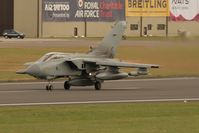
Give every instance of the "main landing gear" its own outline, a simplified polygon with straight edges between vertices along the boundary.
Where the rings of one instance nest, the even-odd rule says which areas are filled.
[[[101,88],[102,86],[100,81],[96,81],[94,84],[95,91],[96,90],[101,90]],[[48,91],[52,91],[53,87],[53,84],[52,86],[51,81],[48,81],[48,84],[46,86],[46,90]],[[71,84],[69,84],[69,81],[65,81],[64,84],[64,89],[66,90],[70,90]]]
[[[101,82],[100,81],[96,81],[94,84],[95,90],[101,90]],[[69,84],[69,81],[65,81],[64,86],[65,91],[66,90],[70,90],[71,84]],[[87,86],[87,85],[81,85],[83,86]],[[89,86],[91,85],[88,85],[88,87]]]
[[[67,90],[69,90],[71,86],[68,82],[69,81],[65,81],[64,85],[64,89]]]
[[[101,83],[102,82],[96,81],[94,87],[95,85],[95,90],[101,90]]]

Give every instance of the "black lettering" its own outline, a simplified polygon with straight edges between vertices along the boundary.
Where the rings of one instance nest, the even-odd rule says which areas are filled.
[[[132,1],[130,0],[128,0],[128,7],[131,8],[132,6]]]
[[[154,8],[157,8],[157,0],[154,0]]]
[[[167,2],[168,1],[164,0],[162,3],[163,8],[166,8],[167,6]]]
[[[135,0],[133,0],[133,8],[137,8],[137,1]]]
[[[157,8],[162,8],[162,1],[160,1],[158,0],[157,3],[156,9]]]
[[[154,7],[152,1],[150,0],[150,8],[153,8]]]
[[[142,0],[138,0],[138,8],[142,8]]]
[[[149,0],[145,0],[146,8],[150,7],[149,6]]]
[[[189,4],[189,0],[172,0],[172,4]]]

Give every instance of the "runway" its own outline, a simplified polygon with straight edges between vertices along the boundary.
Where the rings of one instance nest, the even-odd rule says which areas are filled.
[[[142,79],[111,81],[105,82],[102,87],[102,90],[98,91],[94,91],[94,87],[71,87],[71,90],[67,91],[63,90],[63,82],[53,82],[54,90],[51,92],[47,92],[45,89],[46,82],[33,82],[11,83],[0,83],[0,106],[23,105],[32,105],[55,104],[64,104],[87,103],[93,103],[126,102],[138,102],[169,101],[194,100],[199,100],[199,78],[166,78],[162,79]]]

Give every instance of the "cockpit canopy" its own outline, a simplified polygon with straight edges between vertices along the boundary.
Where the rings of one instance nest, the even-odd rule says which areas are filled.
[[[63,53],[53,52],[49,53],[48,53],[41,57],[38,61],[39,62],[46,62],[52,60],[64,58],[65,56]]]

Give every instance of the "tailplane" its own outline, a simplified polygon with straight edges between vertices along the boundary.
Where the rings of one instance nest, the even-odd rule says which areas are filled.
[[[114,58],[116,49],[118,46],[121,40],[125,30],[126,26],[126,21],[118,21],[113,27],[111,31],[104,37],[102,41],[98,47],[93,49],[91,53],[90,51],[90,54],[100,55],[105,56],[109,58]]]

